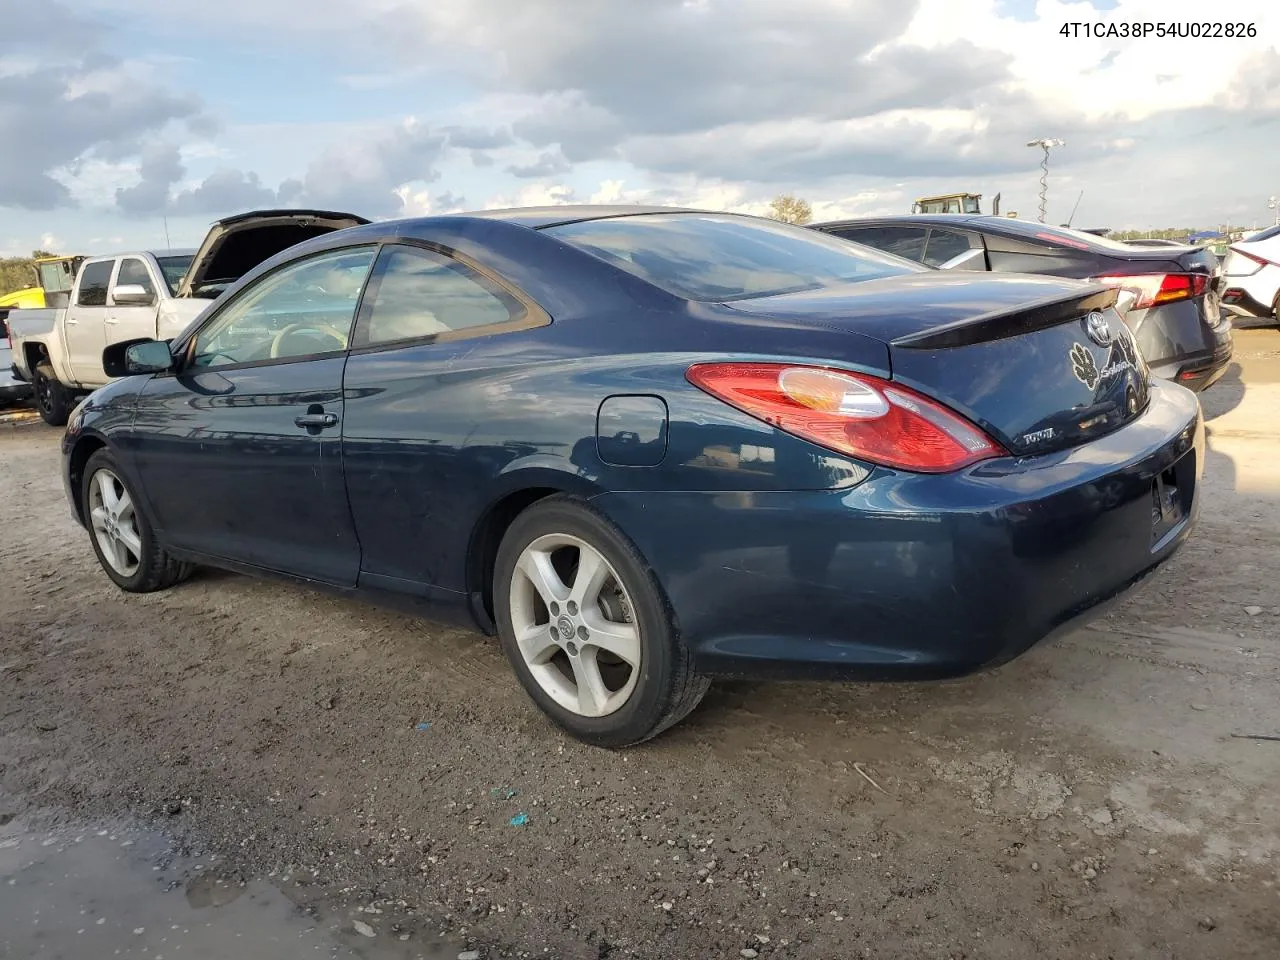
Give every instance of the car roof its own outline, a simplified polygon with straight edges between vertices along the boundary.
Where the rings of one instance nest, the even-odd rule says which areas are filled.
[[[988,214],[890,214],[885,216],[853,218],[815,224],[811,226],[825,231],[846,227],[862,227],[895,225],[944,226],[965,227],[1013,237],[1044,239],[1043,234],[1051,234],[1065,230],[1081,239],[1107,239],[1096,230],[1062,227],[1058,225]],[[1119,245],[1123,241],[1111,241]]]
[[[124,258],[125,257],[137,257],[149,255],[157,259],[170,257],[193,256],[196,252],[194,248],[169,248],[167,249],[144,249],[124,250],[116,252],[97,255],[85,258],[86,262],[93,262]]]
[[[878,216],[857,217],[812,224],[815,228],[822,229],[851,226],[867,226],[888,224],[952,225],[985,221],[1003,222],[1012,218],[997,217],[975,214],[940,214],[893,214]]]
[[[496,219],[536,229],[552,226],[593,220],[650,214],[691,213],[707,213],[711,211],[669,206],[626,204],[603,205],[599,204],[565,204],[556,205],[506,208],[465,212],[444,215],[483,219]]]

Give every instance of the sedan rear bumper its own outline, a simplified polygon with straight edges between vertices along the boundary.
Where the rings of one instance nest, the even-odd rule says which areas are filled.
[[[1199,509],[1198,487],[1204,460],[1204,427],[1195,395],[1179,387],[1155,382],[1150,407],[1137,421],[1088,445],[1039,457],[990,461],[953,475],[927,476],[882,470],[851,490],[762,493],[608,493],[592,501],[630,533],[668,593],[682,637],[693,650],[698,669],[711,676],[834,679],[926,679],[960,675],[1011,659],[1045,637],[1077,625],[1167,560],[1190,533]]]

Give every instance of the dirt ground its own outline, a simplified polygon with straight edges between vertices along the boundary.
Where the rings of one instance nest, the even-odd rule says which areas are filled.
[[[210,572],[165,595],[126,597],[98,570],[85,533],[70,519],[58,478],[58,432],[34,423],[0,427],[0,825],[15,817],[131,817],[160,824],[191,847],[218,852],[225,876],[278,883],[301,908],[355,911],[380,939],[447,937],[485,956],[898,958],[1277,957],[1280,947],[1280,740],[1280,703],[1280,331],[1238,331],[1236,365],[1203,399],[1211,431],[1201,524],[1182,552],[1104,620],[980,677],[931,685],[718,684],[690,720],[644,748],[614,754],[577,745],[546,724],[522,692],[492,641],[294,587]]]

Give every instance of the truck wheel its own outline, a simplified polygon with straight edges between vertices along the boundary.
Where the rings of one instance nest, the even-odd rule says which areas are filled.
[[[36,403],[39,414],[46,423],[52,426],[65,426],[69,417],[71,406],[71,396],[67,388],[58,381],[51,366],[47,364],[41,364],[35,368],[33,376],[33,386]]]

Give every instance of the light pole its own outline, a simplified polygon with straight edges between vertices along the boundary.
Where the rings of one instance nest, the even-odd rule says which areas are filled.
[[[1041,164],[1042,174],[1040,179],[1039,212],[1038,220],[1041,224],[1045,222],[1047,207],[1047,185],[1049,152],[1052,147],[1065,146],[1065,141],[1057,138],[1040,138],[1026,142],[1026,146],[1043,148],[1044,154]]]
[[[1268,208],[1276,211],[1275,218],[1275,225],[1280,227],[1280,198],[1274,195],[1268,198]]]

